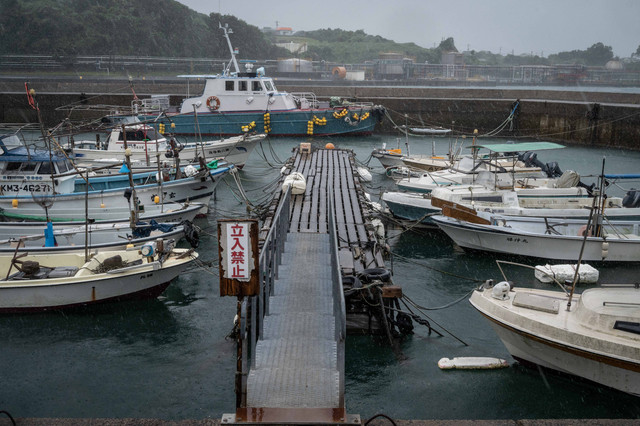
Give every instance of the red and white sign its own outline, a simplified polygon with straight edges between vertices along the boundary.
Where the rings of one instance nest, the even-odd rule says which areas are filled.
[[[251,248],[249,238],[249,223],[225,223],[226,229],[226,252],[224,256],[226,261],[225,274],[225,278],[236,279],[240,281],[248,281],[251,276],[251,271],[253,264],[250,254]]]

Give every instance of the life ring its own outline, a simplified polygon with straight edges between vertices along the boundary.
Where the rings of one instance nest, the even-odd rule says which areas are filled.
[[[220,106],[220,99],[215,96],[211,96],[207,99],[206,103],[207,107],[212,111],[218,110]]]

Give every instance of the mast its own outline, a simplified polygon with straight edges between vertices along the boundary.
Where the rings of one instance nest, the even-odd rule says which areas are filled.
[[[225,74],[227,74],[232,63],[237,75],[239,73],[239,69],[237,61],[235,55],[235,51],[234,51],[230,40],[229,35],[233,33],[232,29],[229,29],[227,24],[223,27],[220,22],[218,27],[224,31],[224,36],[227,42],[231,55],[231,60],[225,69]]]

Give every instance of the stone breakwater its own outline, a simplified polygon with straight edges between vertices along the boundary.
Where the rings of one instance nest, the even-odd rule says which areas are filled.
[[[513,120],[497,136],[513,139],[526,138],[557,141],[605,147],[615,147],[640,150],[640,93],[609,92],[601,88],[597,91],[575,88],[568,90],[541,89],[534,86],[525,89],[504,87],[492,88],[453,88],[414,86],[392,86],[382,82],[378,85],[347,85],[326,81],[277,80],[279,89],[291,92],[313,92],[321,99],[338,96],[344,99],[364,101],[385,106],[390,115],[376,128],[379,133],[395,133],[394,125],[423,125],[451,128],[458,134],[472,134],[475,128],[480,135],[493,131],[513,112],[515,100],[520,100]],[[68,109],[60,110],[61,106],[80,105],[129,105],[133,96],[127,79],[63,77],[32,78],[28,82],[36,91],[43,119],[47,126],[52,126],[68,117],[72,120],[100,117],[101,113],[77,110],[70,113]],[[28,105],[24,88],[24,78],[0,78],[0,123],[24,123],[36,121],[36,114]],[[136,79],[133,83],[136,94],[142,98],[156,94],[169,94],[173,105],[178,105],[183,98],[201,93],[205,82],[191,80],[188,87],[184,79],[168,78]]]

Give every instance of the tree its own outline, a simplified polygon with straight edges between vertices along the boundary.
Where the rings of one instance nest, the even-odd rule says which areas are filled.
[[[586,65],[600,66],[604,66],[607,62],[613,58],[613,51],[611,46],[606,46],[602,43],[598,42],[587,49],[584,53],[584,57]]]
[[[458,52],[457,48],[455,46],[453,37],[449,37],[441,42],[438,47],[438,50],[446,52]]]

